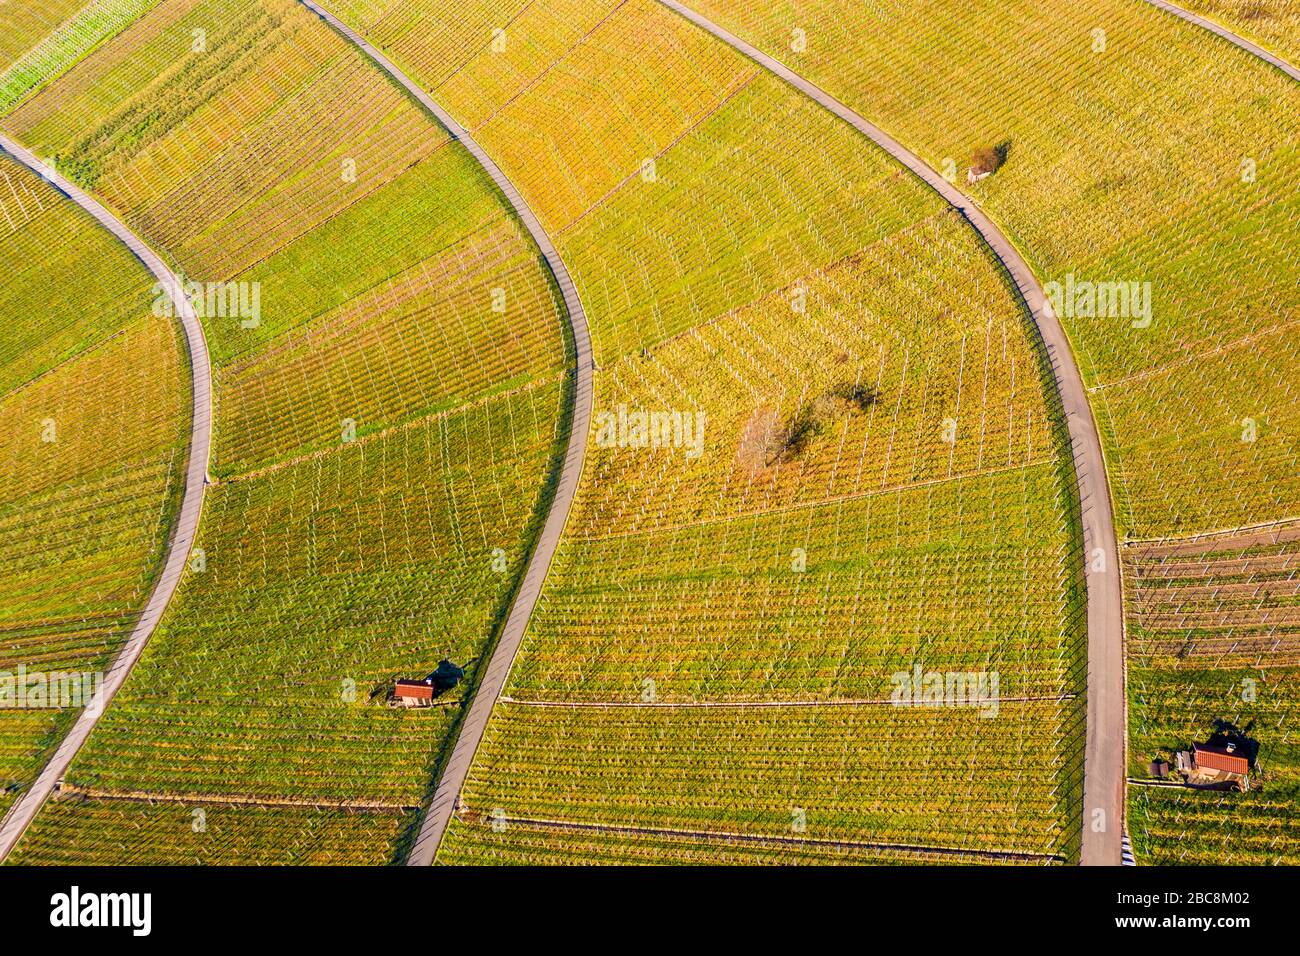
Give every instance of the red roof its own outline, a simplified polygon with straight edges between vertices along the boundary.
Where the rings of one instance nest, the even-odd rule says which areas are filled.
[[[395,696],[407,698],[426,700],[433,700],[433,688],[431,683],[419,680],[399,679],[395,685]]]
[[[1234,773],[1247,774],[1249,767],[1248,759],[1235,752],[1231,752],[1224,748],[1206,746],[1199,744],[1194,744],[1192,750],[1197,767]]]

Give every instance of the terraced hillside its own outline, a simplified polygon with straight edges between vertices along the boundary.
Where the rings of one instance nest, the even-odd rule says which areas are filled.
[[[31,782],[71,720],[99,686],[95,683],[127,636],[151,592],[178,503],[187,453],[189,381],[183,343],[174,324],[151,314],[158,293],[149,274],[118,241],[39,177],[0,155],[0,258],[6,269],[0,289],[0,475],[0,575],[4,591],[0,619],[0,813]]]
[[[831,0],[799,5],[702,0],[694,6],[787,63],[892,132],[936,168],[947,170],[1010,233],[1045,284],[1055,284],[1057,310],[1070,333],[1103,429],[1120,530],[1135,540],[1181,539],[1292,518],[1300,513],[1298,397],[1294,386],[1300,295],[1293,250],[1300,235],[1300,87],[1282,73],[1206,32],[1144,4],[1102,0],[1003,3],[989,6],[884,2],[865,15],[858,5]],[[1219,714],[1209,700],[1191,692],[1182,703],[1180,725],[1205,730]],[[1274,769],[1295,768],[1285,726],[1277,726],[1262,743]],[[1005,161],[995,174],[971,183],[966,176],[973,152],[998,149]],[[1174,699],[1146,699],[1142,680],[1130,680],[1133,712],[1176,707]],[[1206,665],[1215,695],[1230,693],[1236,674]],[[1295,706],[1293,683],[1282,679],[1275,690],[1284,711]],[[1164,828],[1162,802],[1149,813],[1153,833]],[[1273,796],[1295,813],[1294,795],[1275,787]],[[1133,761],[1150,759],[1135,728]],[[1129,629],[1141,628],[1140,612],[1129,606]],[[1134,832],[1139,849],[1155,846]]]
[[[191,280],[210,341],[216,392],[213,476],[193,561],[162,626],[68,774],[59,800],[39,815],[13,858],[19,861],[375,862],[395,855],[460,712],[458,691],[422,712],[386,708],[382,696],[396,676],[424,676],[445,656],[468,666],[487,649],[529,550],[562,436],[567,362],[559,302],[537,253],[480,168],[437,124],[315,18],[289,0],[165,0],[0,121],[2,126],[104,200]],[[328,850],[305,848],[295,833],[344,841]],[[190,829],[197,808],[205,809],[205,830]]]
[[[557,244],[582,294],[597,351],[596,423],[574,515],[438,859],[449,862],[541,861],[580,845],[585,861],[764,858],[793,852],[809,860],[930,859],[943,850],[1020,854],[1036,862],[1069,858],[1077,846],[1082,618],[1068,469],[1030,320],[973,232],[938,199],[849,127],[651,1],[599,3],[451,4],[403,2],[332,7],[431,91],[517,183]],[[998,673],[988,708],[892,707],[893,675],[925,671]],[[670,434],[648,435],[650,413],[666,413]]]

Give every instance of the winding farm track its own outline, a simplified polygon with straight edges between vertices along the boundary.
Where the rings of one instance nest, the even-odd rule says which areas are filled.
[[[1214,21],[1191,12],[1164,0],[1143,0],[1148,4],[1213,33],[1279,69],[1295,80],[1300,81],[1300,68],[1251,42]]]
[[[205,337],[200,323],[178,279],[158,255],[101,204],[46,165],[21,145],[0,133],[0,150],[43,178],[115,235],[147,268],[167,292],[180,319],[189,355],[192,386],[191,430],[181,504],[165,552],[162,569],[144,610],[106,674],[97,699],[82,711],[30,788],[24,791],[0,824],[0,861],[10,853],[88,737],[147,644],[177,588],[197,533],[203,504],[211,444],[211,368]]]
[[[1080,862],[1085,865],[1120,865],[1124,812],[1126,741],[1122,591],[1114,518],[1099,434],[1083,381],[1067,338],[1031,268],[1002,232],[967,196],[886,133],[800,75],[676,0],[657,1],[765,68],[870,139],[927,184],[964,217],[981,236],[1007,270],[1039,331],[1056,381],[1072,447],[1083,530],[1083,554],[1090,570],[1087,576],[1088,671],[1087,682],[1087,731],[1084,756],[1083,813]]]
[[[363,52],[424,107],[460,142],[486,171],[528,231],[543,256],[563,297],[575,349],[574,403],[567,446],[555,494],[497,644],[476,689],[450,755],[437,781],[435,792],[407,861],[408,865],[430,865],[456,807],[460,793],[493,708],[503,688],[557,548],[576,492],[586,451],[593,401],[593,362],[590,335],[585,312],[573,282],[552,241],[517,189],[470,135],[467,130],[370,43],[311,0],[299,1]]]

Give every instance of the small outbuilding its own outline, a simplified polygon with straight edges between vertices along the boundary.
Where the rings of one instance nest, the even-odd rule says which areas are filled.
[[[396,680],[388,701],[390,706],[422,707],[432,706],[436,698],[456,687],[465,676],[465,670],[448,659],[443,659],[432,673],[422,679],[410,679],[404,678]]]
[[[1196,786],[1238,790],[1243,791],[1249,789],[1249,775],[1250,763],[1247,757],[1238,751],[1234,742],[1221,746],[1194,743],[1190,751],[1182,751],[1177,754],[1177,766],[1187,783]]]
[[[390,702],[395,706],[431,706],[434,696],[434,688],[432,679],[427,678],[422,680],[404,679],[398,679],[395,683]]]
[[[1230,743],[1224,747],[1219,747],[1193,743],[1192,753],[1195,766],[1200,770],[1228,773],[1246,774],[1249,770],[1249,763],[1246,757],[1236,752],[1235,745]]]

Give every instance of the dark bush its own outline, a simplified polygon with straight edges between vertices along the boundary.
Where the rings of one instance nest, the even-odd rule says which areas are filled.
[[[1001,166],[1004,158],[996,148],[988,147],[982,147],[973,152],[970,163],[971,172],[977,176],[986,175],[996,172]]]

